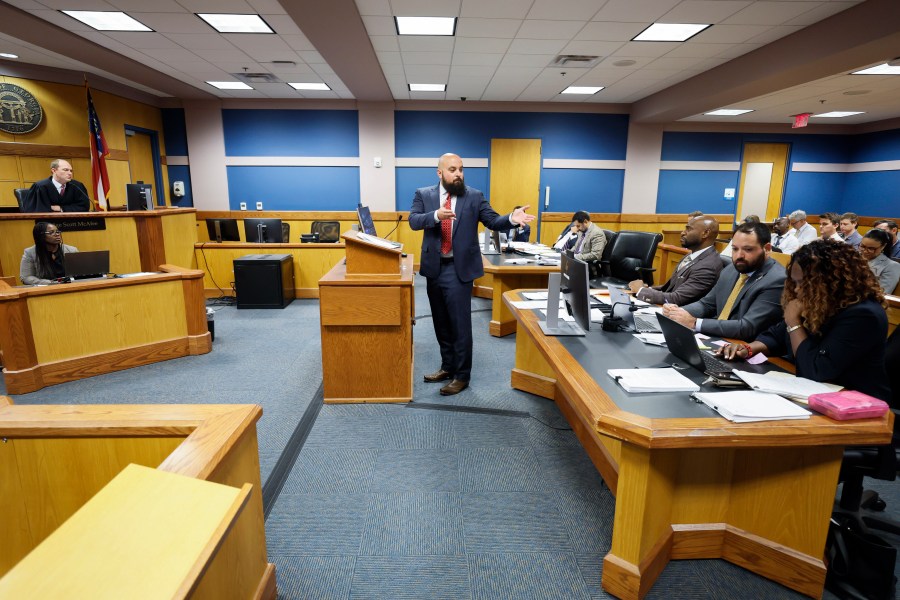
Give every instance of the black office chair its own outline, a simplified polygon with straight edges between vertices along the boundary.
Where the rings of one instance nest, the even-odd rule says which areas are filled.
[[[602,285],[614,285],[623,286],[636,279],[640,279],[649,285],[653,285],[653,262],[658,244],[662,239],[662,234],[649,232],[635,231],[620,231],[615,237],[609,250],[609,256],[607,260],[601,260],[602,267],[607,270],[608,275],[601,277],[598,283]]]
[[[20,212],[21,212],[26,201],[29,190],[28,188],[14,188],[14,194],[16,198]]]
[[[318,233],[318,241],[322,243],[328,243],[339,242],[340,238],[340,223],[337,221],[314,221],[311,225],[311,233]]]
[[[282,222],[282,243],[286,243],[290,242],[290,224],[286,222]]]
[[[607,277],[611,275],[605,267],[604,262],[608,263],[612,248],[618,232],[610,230],[602,229],[606,240],[603,252],[599,261],[590,261],[589,266],[590,271],[589,274],[591,280],[598,280],[603,277]]]

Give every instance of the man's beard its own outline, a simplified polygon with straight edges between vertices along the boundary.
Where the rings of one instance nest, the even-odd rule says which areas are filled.
[[[765,263],[766,257],[764,252],[759,259],[755,263],[751,263],[742,260],[735,262],[733,260],[733,265],[739,273],[744,274],[757,271]]]
[[[465,195],[465,187],[464,178],[460,177],[459,179],[451,183],[445,180],[442,181],[444,189],[448,192],[453,196],[459,197]]]

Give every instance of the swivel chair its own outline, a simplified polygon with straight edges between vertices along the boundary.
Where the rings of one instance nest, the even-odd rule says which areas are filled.
[[[322,243],[332,243],[340,241],[340,223],[337,221],[313,221],[311,225],[311,233],[318,233],[318,241]]]
[[[26,201],[29,190],[28,188],[14,188],[14,194],[16,198],[20,212],[21,212]]]
[[[591,280],[599,280],[599,278],[611,276],[603,262],[608,264],[611,251],[618,233],[614,231],[603,229],[603,231],[606,241],[603,252],[599,261],[593,261],[589,262],[589,273]]]
[[[649,285],[653,285],[653,262],[658,244],[662,239],[662,234],[649,232],[635,231],[620,231],[612,241],[608,259],[601,259],[601,266],[607,270],[608,275],[601,277],[598,283],[604,285],[625,286],[631,281],[637,279],[642,280]]]

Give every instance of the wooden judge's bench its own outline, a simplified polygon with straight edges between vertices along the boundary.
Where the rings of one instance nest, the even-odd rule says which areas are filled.
[[[413,257],[385,245],[376,237],[374,242],[358,237],[356,231],[341,235],[346,245],[346,257],[318,281],[319,287],[324,399],[325,403],[406,402],[412,401],[413,347],[412,328],[414,324]]]

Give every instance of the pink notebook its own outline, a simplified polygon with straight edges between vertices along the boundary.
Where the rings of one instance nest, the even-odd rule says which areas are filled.
[[[847,420],[880,417],[890,409],[887,403],[863,393],[851,390],[842,390],[834,392],[816,394],[809,396],[809,407],[836,420]]]

